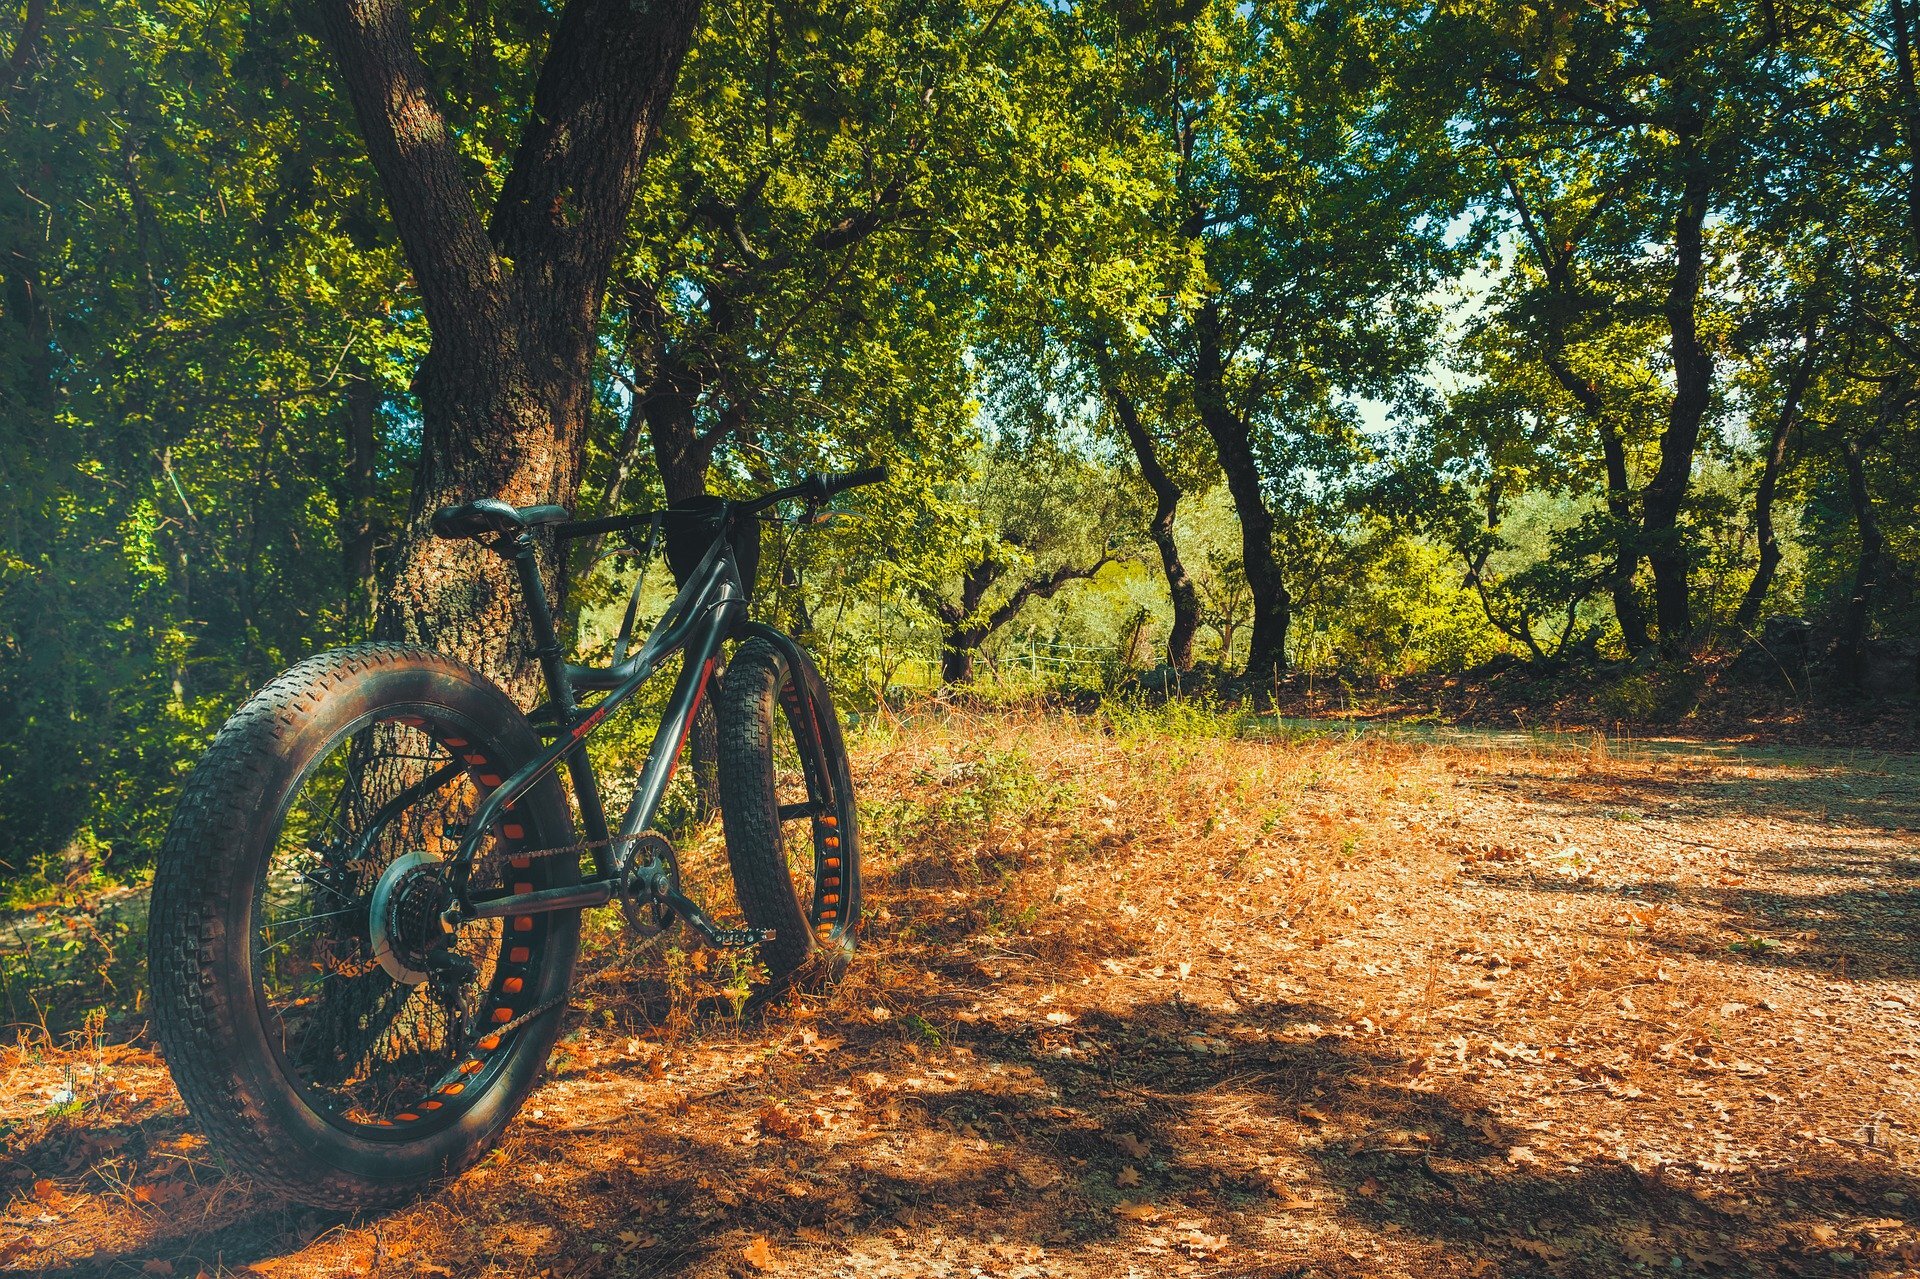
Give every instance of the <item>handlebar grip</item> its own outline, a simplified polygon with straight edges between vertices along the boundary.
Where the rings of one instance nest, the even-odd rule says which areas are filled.
[[[829,498],[841,492],[854,488],[884,482],[889,476],[889,469],[885,464],[845,473],[825,474],[818,477],[822,496]]]

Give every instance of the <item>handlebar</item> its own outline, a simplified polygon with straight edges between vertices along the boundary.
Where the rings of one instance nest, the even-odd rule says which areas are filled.
[[[882,465],[841,473],[811,473],[796,484],[732,504],[736,514],[751,516],[786,501],[801,499],[815,503],[823,503],[850,489],[884,482],[890,475],[888,466]],[[559,524],[554,533],[561,539],[572,539],[633,530],[647,526],[653,517],[651,511],[607,516]]]
[[[889,477],[889,469],[884,465],[843,473],[811,473],[797,484],[736,504],[742,514],[754,514],[784,501],[800,498],[816,503],[828,501],[834,496],[850,489],[882,482]]]
[[[883,464],[850,472],[824,475],[820,476],[828,497],[853,488],[866,486],[885,482],[890,476],[890,468]]]

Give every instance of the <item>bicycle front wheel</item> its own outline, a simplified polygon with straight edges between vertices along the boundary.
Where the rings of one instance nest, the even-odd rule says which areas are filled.
[[[779,646],[758,637],[742,644],[726,667],[718,706],[720,802],[727,849],[740,905],[751,927],[774,930],[774,937],[760,946],[760,957],[776,984],[790,981],[804,972],[837,978],[854,950],[860,907],[859,833],[849,764],[841,726],[824,681],[802,653],[797,670]]]
[[[556,1035],[578,945],[578,912],[470,921],[449,938],[440,916],[452,899],[442,868],[486,794],[539,751],[538,737],[510,698],[476,671],[427,649],[370,644],[315,656],[273,680],[230,719],[189,778],[154,873],[149,943],[154,1022],[169,1068],[194,1117],[236,1168],[291,1199],[346,1210],[393,1202],[467,1166],[491,1145],[531,1088]],[[513,855],[572,842],[571,816],[557,780],[549,779],[506,811],[481,843],[473,890],[509,887],[521,892],[579,882],[576,858]]]

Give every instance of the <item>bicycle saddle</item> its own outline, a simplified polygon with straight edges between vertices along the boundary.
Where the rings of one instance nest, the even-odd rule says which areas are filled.
[[[517,509],[497,498],[484,498],[440,509],[432,517],[430,527],[436,536],[449,539],[516,532],[527,528],[565,522],[571,517],[568,509],[559,505],[539,505]]]

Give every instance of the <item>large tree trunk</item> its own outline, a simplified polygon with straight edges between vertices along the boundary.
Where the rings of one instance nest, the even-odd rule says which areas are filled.
[[[1665,307],[1671,338],[1675,391],[1662,440],[1659,465],[1644,494],[1644,546],[1655,580],[1655,607],[1661,652],[1672,659],[1684,657],[1691,635],[1689,556],[1677,521],[1689,491],[1691,471],[1711,393],[1714,359],[1698,337],[1697,312],[1703,264],[1703,224],[1710,208],[1711,181],[1697,156],[1689,165],[1674,223],[1674,272]]]
[[[1756,624],[1781,557],[1772,517],[1772,508],[1779,474],[1784,464],[1793,427],[1818,354],[1818,330],[1809,329],[1803,353],[1791,374],[1771,434],[1755,496],[1755,525],[1758,543],[1758,564],[1733,621],[1736,630],[1750,633]]]
[[[432,538],[426,520],[440,505],[490,495],[518,504],[574,501],[580,479],[597,324],[610,265],[619,246],[649,140],[664,113],[697,16],[696,0],[667,0],[643,10],[616,0],[571,0],[561,15],[538,79],[520,145],[490,220],[483,220],[398,0],[324,0],[322,11],[340,79],[378,172],[427,315],[433,343],[416,380],[424,427],[409,522],[380,602],[377,634],[425,643],[470,660],[526,700],[539,695],[511,566],[470,543]]]
[[[1286,641],[1290,623],[1291,597],[1273,549],[1274,519],[1265,502],[1262,481],[1253,450],[1250,424],[1231,407],[1225,387],[1225,368],[1217,303],[1209,300],[1196,316],[1196,363],[1193,386],[1194,406],[1213,441],[1241,525],[1244,569],[1254,612],[1246,677],[1263,682],[1278,679],[1287,669]]]
[[[966,686],[974,680],[976,654],[991,632],[991,626],[978,615],[987,593],[1005,572],[996,561],[989,559],[969,567],[962,576],[958,603],[935,597],[930,602],[942,625],[942,684],[950,686]]]
[[[977,654],[988,635],[984,627],[953,627],[942,634],[941,679],[944,686],[957,687],[971,685],[975,679]]]
[[[1142,475],[1155,497],[1155,509],[1148,531],[1160,554],[1172,604],[1173,622],[1167,645],[1167,661],[1175,668],[1183,671],[1192,668],[1194,640],[1199,626],[1200,607],[1197,589],[1183,564],[1174,533],[1174,522],[1182,493],[1160,462],[1155,442],[1142,423],[1132,398],[1118,385],[1103,347],[1098,354],[1103,385],[1134,453]]]

